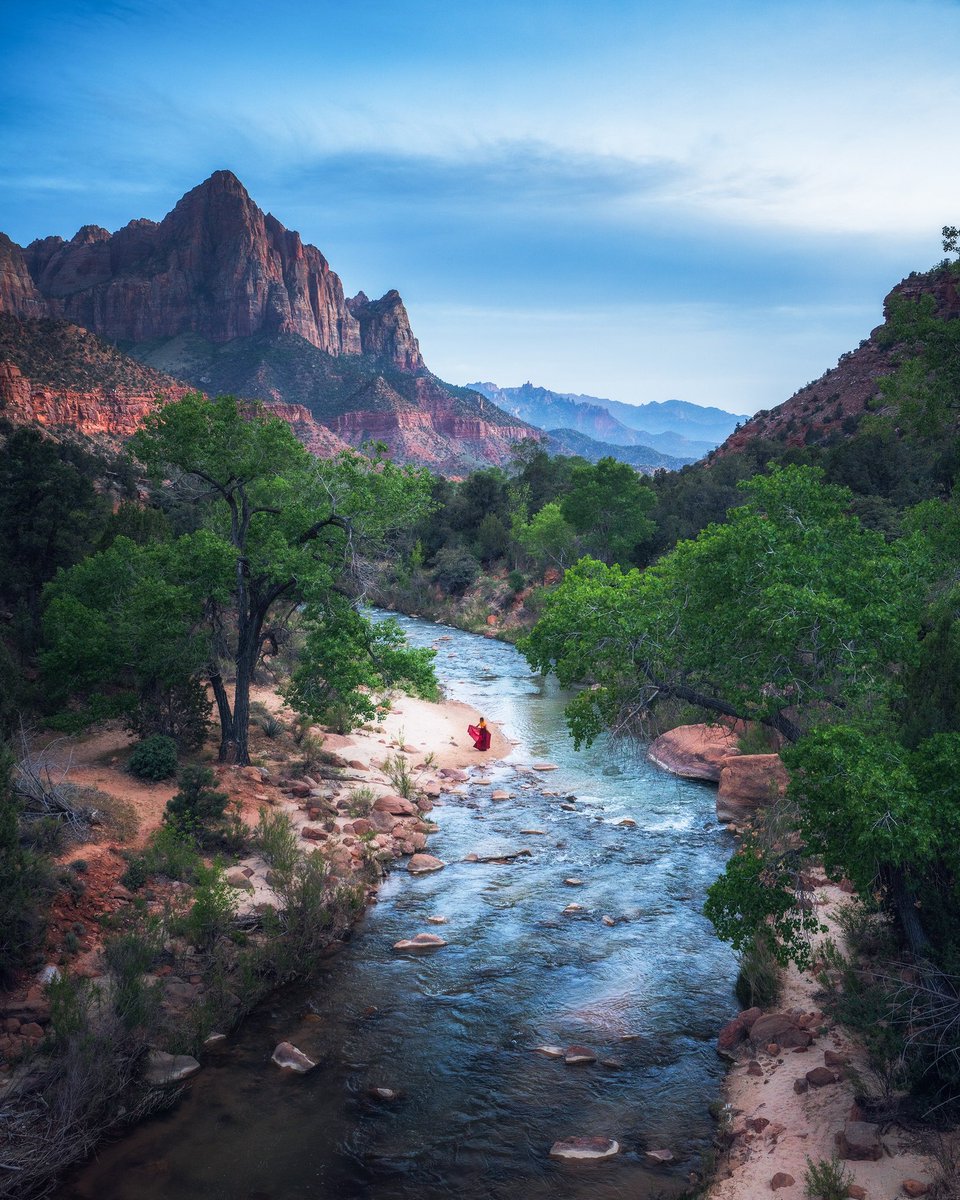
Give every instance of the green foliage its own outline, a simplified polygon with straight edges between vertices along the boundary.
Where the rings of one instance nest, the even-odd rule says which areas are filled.
[[[178,779],[179,789],[167,804],[164,813],[163,822],[184,838],[191,839],[198,845],[209,846],[217,843],[224,833],[227,819],[226,808],[229,795],[214,789],[216,778],[211,768],[200,765],[192,765],[183,768]]]
[[[159,982],[151,984],[143,978],[161,954],[165,933],[164,924],[159,917],[142,917],[138,923],[106,940],[104,946],[104,956],[112,977],[111,1003],[126,1030],[156,1028],[161,999],[161,987]]]
[[[446,593],[457,596],[462,595],[476,580],[479,573],[479,565],[476,558],[466,549],[455,546],[442,548],[437,554],[432,574],[433,581]]]
[[[343,731],[376,717],[379,694],[394,687],[401,687],[425,698],[434,699],[438,693],[432,665],[435,654],[431,649],[410,649],[398,624],[391,620],[370,624],[343,598],[329,596],[323,606],[309,604],[305,612],[309,630],[300,660],[283,692],[286,699],[297,711],[325,724],[334,718]]]
[[[704,913],[714,926],[718,936],[743,954],[769,951],[782,966],[792,959],[803,970],[811,961],[811,936],[822,928],[815,914],[801,905],[798,891],[799,853],[775,853],[752,837],[746,837],[741,846],[728,862],[725,872],[709,888]]]
[[[291,880],[301,856],[300,841],[287,813],[263,808],[259,814],[258,825],[253,838],[255,847],[281,882]]]
[[[572,473],[569,490],[563,498],[560,506],[564,520],[578,533],[585,536],[587,550],[606,563],[618,562],[625,565],[633,562],[636,549],[654,530],[648,514],[655,504],[655,495],[633,468],[612,458],[603,458],[595,465],[576,466]]]
[[[735,991],[738,1000],[743,1008],[757,1007],[768,1009],[775,1007],[781,992],[781,972],[776,953],[765,930],[745,947],[741,953]]]
[[[192,904],[184,923],[186,933],[196,947],[209,952],[221,940],[229,936],[232,931],[237,906],[236,891],[226,882],[222,865],[218,861],[210,866],[201,865],[198,869]]]
[[[806,1196],[822,1200],[845,1200],[848,1194],[848,1188],[854,1181],[854,1174],[846,1168],[840,1158],[835,1155],[829,1160],[819,1160],[816,1164],[808,1157],[804,1180]]]
[[[819,471],[793,466],[747,482],[748,504],[730,512],[727,524],[707,527],[695,541],[683,542],[648,570],[627,572],[586,559],[570,569],[557,589],[546,597],[542,618],[521,648],[535,669],[555,671],[563,687],[591,681],[601,686],[580,692],[567,710],[572,731],[579,742],[594,737],[604,725],[637,719],[663,699],[681,699],[725,713],[773,724],[793,738],[808,724],[824,722],[834,710],[869,712],[897,683],[890,664],[912,660],[918,609],[932,567],[913,542],[902,551],[846,513],[849,493],[824,484]]]
[[[130,857],[127,868],[121,878],[121,883],[132,890],[138,890],[152,877],[161,876],[174,881],[194,882],[200,861],[194,840],[178,831],[173,824],[164,824],[152,833],[143,852]]]
[[[518,543],[543,571],[551,565],[563,570],[573,558],[576,548],[576,534],[573,527],[565,518],[560,504],[552,501],[539,510],[528,523],[521,526],[517,533]]]
[[[177,771],[177,747],[173,739],[161,734],[154,734],[141,742],[135,747],[128,760],[127,767],[130,773],[141,779],[159,781],[172,777]]]

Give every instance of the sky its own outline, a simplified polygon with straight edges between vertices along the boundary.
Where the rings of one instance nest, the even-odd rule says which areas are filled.
[[[322,250],[350,294],[400,290],[429,368],[449,382],[524,383],[636,403],[677,398],[745,413],[777,405],[859,343],[881,319],[883,297],[900,278],[942,259],[940,226],[960,223],[959,0],[763,0],[484,0],[149,0],[0,0],[0,229],[21,244],[52,233],[70,238],[83,223],[118,229],[136,216],[160,220],[184,193],[218,169],[232,169],[259,205]]]

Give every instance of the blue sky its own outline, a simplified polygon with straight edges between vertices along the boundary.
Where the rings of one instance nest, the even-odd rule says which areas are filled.
[[[648,2],[620,0],[395,1],[106,0],[0,0],[0,228],[21,244],[53,232],[69,238],[82,223],[118,228],[134,217],[162,218],[183,193],[220,167],[234,170],[260,205],[322,249],[350,294],[400,289],[430,368],[451,382],[535,383],[637,403],[674,397],[748,413],[778,403],[857,344],[880,321],[883,296],[900,277],[941,258],[939,226],[959,222],[960,4],[953,2]]]

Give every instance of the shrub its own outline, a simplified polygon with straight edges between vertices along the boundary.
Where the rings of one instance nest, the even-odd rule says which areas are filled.
[[[195,878],[200,860],[193,840],[185,836],[172,825],[165,824],[152,833],[143,852],[130,858],[127,867],[119,881],[130,890],[139,890],[151,876],[160,875],[175,881],[192,882]]]
[[[806,1196],[822,1200],[846,1200],[848,1187],[854,1182],[854,1175],[845,1168],[839,1157],[835,1156],[829,1160],[820,1160],[817,1164],[807,1157],[807,1168],[804,1179]]]
[[[209,951],[222,939],[232,932],[237,903],[235,890],[226,882],[220,861],[208,867],[201,865],[198,869],[198,879],[194,894],[194,902],[185,920],[185,931],[196,947]]]
[[[42,942],[44,925],[42,910],[43,898],[52,891],[52,874],[46,860],[36,852],[23,848],[20,843],[17,806],[8,785],[11,757],[0,748],[0,985],[11,983],[18,969],[31,960]]]
[[[128,771],[138,778],[154,781],[160,781],[171,777],[177,772],[177,745],[171,737],[161,734],[155,734],[141,741],[134,749],[128,761]]]
[[[204,687],[196,680],[191,679],[168,686],[156,685],[144,690],[139,696],[135,709],[127,718],[127,727],[143,739],[157,734],[170,737],[184,750],[198,750],[205,740],[210,720],[211,704]]]
[[[274,714],[268,712],[258,716],[254,719],[256,724],[267,738],[273,740],[280,736],[284,731],[285,727],[282,721]]]
[[[373,789],[367,786],[362,786],[352,789],[347,798],[347,814],[353,818],[366,817],[375,803],[377,796]]]
[[[289,880],[292,876],[301,855],[299,839],[286,812],[271,812],[263,808],[259,815],[258,825],[254,835],[254,842],[261,855],[281,881]]]
[[[520,592],[525,585],[525,575],[519,570],[514,569],[510,571],[507,577],[507,583],[513,593],[516,594]]]
[[[778,740],[776,734],[764,725],[757,723],[750,723],[745,730],[738,738],[738,747],[742,755],[768,754],[775,752],[778,748]]]
[[[224,820],[228,797],[226,793],[214,790],[215,776],[209,767],[196,765],[185,767],[179,777],[179,790],[166,804],[163,821],[179,833],[201,844]]]
[[[775,1005],[779,997],[781,982],[780,970],[768,940],[761,936],[753,940],[741,953],[739,971],[735,987],[736,996],[743,1008],[758,1007],[766,1009]]]
[[[445,547],[436,553],[434,569],[432,575],[433,581],[445,592],[452,595],[462,595],[476,579],[479,573],[479,564],[472,554],[460,547]]]

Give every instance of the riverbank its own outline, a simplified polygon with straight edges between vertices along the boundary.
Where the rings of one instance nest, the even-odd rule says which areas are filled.
[[[846,1195],[863,1200],[895,1200],[896,1196],[926,1196],[938,1174],[933,1132],[923,1135],[890,1122],[877,1124],[858,1106],[857,1096],[871,1076],[867,1052],[855,1036],[823,1011],[823,987],[814,975],[791,966],[783,972],[781,995],[775,1011],[756,1018],[756,1011],[744,1015],[751,1025],[736,1044],[735,1020],[722,1031],[719,1045],[734,1059],[724,1084],[724,1112],[721,1137],[728,1143],[706,1200],[751,1200],[774,1191],[783,1200],[799,1200],[806,1195],[805,1176],[810,1164],[828,1163],[837,1156],[851,1180]],[[819,876],[813,880],[817,915],[827,930],[816,939],[815,961],[820,960],[827,940],[844,947],[841,912],[851,904],[851,895]]]
[[[814,969],[803,973],[792,964],[782,972],[780,996],[775,1010],[750,1009],[728,1022],[720,1032],[717,1050],[733,1063],[724,1082],[722,1115],[718,1135],[723,1151],[705,1200],[752,1200],[773,1190],[786,1200],[807,1196],[805,1177],[811,1166],[837,1161],[847,1175],[849,1196],[864,1200],[893,1200],[894,1196],[925,1196],[938,1174],[931,1134],[924,1139],[894,1124],[876,1125],[858,1105],[856,1098],[872,1075],[867,1051],[854,1035],[823,1011],[826,998],[820,976],[833,946],[849,954],[844,935],[844,912],[856,902],[850,893],[812,871],[809,877],[810,898],[823,929],[813,944]],[[731,828],[748,827],[786,787],[787,777],[777,753],[743,754],[738,733],[722,724],[681,726],[664,734],[650,748],[648,758],[667,773],[718,783],[717,817]]]
[[[140,782],[124,771],[131,741],[119,728],[103,728],[91,737],[59,740],[48,747],[48,766],[66,771],[71,784],[95,790],[128,813],[127,838],[108,837],[72,845],[58,862],[65,882],[52,905],[42,968],[0,998],[0,1098],[6,1119],[0,1132],[0,1195],[22,1196],[47,1185],[52,1174],[89,1152],[100,1133],[115,1129],[126,1106],[130,1115],[153,1110],[141,1100],[157,1085],[178,1081],[162,1052],[195,1056],[212,1034],[220,1036],[269,991],[272,971],[279,986],[302,972],[270,943],[289,936],[289,921],[277,926],[263,914],[284,908],[278,869],[261,846],[247,845],[225,868],[211,895],[223,898],[241,935],[235,947],[224,931],[201,948],[188,933],[191,899],[204,886],[162,877],[134,883],[129,872],[158,829],[175,784]],[[397,695],[379,723],[344,736],[315,727],[307,764],[283,740],[292,737],[292,717],[273,693],[258,689],[254,699],[286,729],[282,736],[267,721],[252,741],[255,766],[215,768],[216,787],[228,795],[230,808],[251,829],[263,814],[290,827],[302,862],[318,854],[327,874],[307,949],[311,955],[334,952],[367,902],[375,899],[379,879],[393,860],[420,853],[422,862],[432,825],[425,819],[437,797],[463,785],[467,767],[500,759],[514,748],[493,723],[490,751],[478,754],[465,728],[482,714],[456,699],[436,704]],[[140,1034],[123,1016],[124,1035],[107,1040],[99,1052],[119,1055],[110,1100],[98,1097],[83,1137],[67,1130],[59,1158],[48,1137],[41,1171],[34,1180],[24,1154],[43,1131],[32,1127],[45,1118],[34,1100],[56,1073],[64,1048],[64,1001],[85,1011],[98,1037],[114,1020],[103,999],[118,994],[117,960],[109,939],[124,938],[149,957],[129,981],[143,1000],[159,999],[160,1009]],[[243,954],[255,954],[263,982],[244,995],[236,969]],[[82,1098],[70,1120],[85,1121]],[[147,1043],[152,1046],[145,1076],[142,1062]]]

